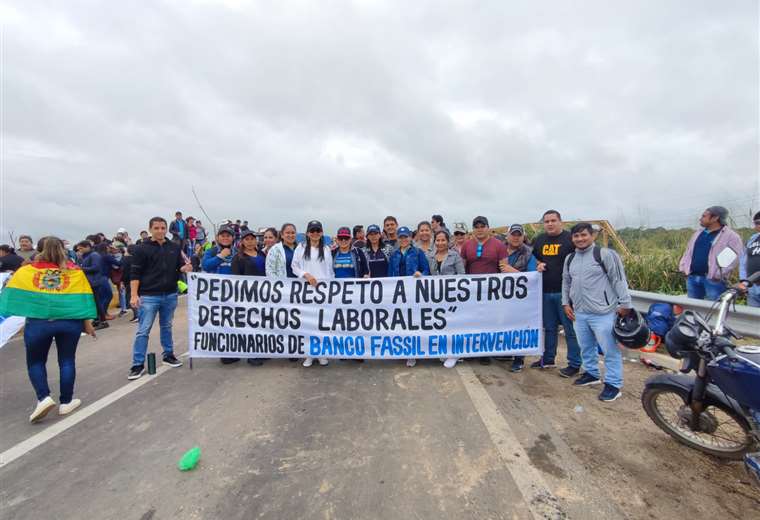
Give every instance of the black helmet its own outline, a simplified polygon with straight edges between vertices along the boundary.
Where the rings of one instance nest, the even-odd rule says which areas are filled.
[[[613,328],[613,335],[618,342],[627,348],[638,349],[647,345],[650,337],[650,331],[648,326],[642,315],[638,311],[632,310],[625,316],[617,315]]]
[[[687,310],[682,313],[676,321],[674,325],[666,335],[665,340],[666,347],[670,355],[677,359],[683,358],[685,353],[693,350],[699,336],[701,328],[697,317],[693,311]]]

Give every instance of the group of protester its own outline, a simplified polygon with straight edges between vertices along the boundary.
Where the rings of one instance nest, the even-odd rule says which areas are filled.
[[[328,239],[319,220],[308,221],[302,241],[293,223],[266,229],[261,238],[243,222],[224,222],[210,238],[200,222],[178,212],[171,224],[161,217],[154,217],[135,243],[122,228],[111,241],[102,234],[88,236],[71,251],[62,240],[45,236],[34,249],[31,237],[20,237],[18,251],[0,245],[0,270],[17,271],[12,280],[30,275],[24,269],[51,269],[66,273],[79,270],[86,276],[92,295],[91,323],[80,305],[75,316],[67,315],[65,307],[28,306],[32,310],[23,315],[5,290],[0,295],[0,315],[20,315],[28,318],[24,334],[29,372],[39,402],[29,420],[38,421],[55,406],[47,386],[45,364],[52,340],[56,338],[61,372],[61,414],[69,413],[80,404],[73,397],[75,349],[82,330],[94,335],[96,327],[107,326],[112,281],[119,288],[121,314],[131,307],[138,325],[133,345],[129,380],[144,375],[149,333],[158,316],[164,364],[177,368],[183,364],[174,356],[172,321],[178,298],[178,283],[190,271],[281,278],[302,278],[312,285],[326,279],[507,273],[534,271],[542,272],[543,298],[544,353],[529,368],[546,370],[556,368],[559,327],[563,327],[567,345],[567,365],[558,371],[560,377],[573,378],[573,386],[604,385],[598,399],[611,402],[620,397],[623,384],[622,356],[612,332],[615,319],[631,312],[631,301],[623,263],[615,250],[596,246],[593,225],[582,222],[565,231],[559,211],[547,210],[542,216],[543,232],[528,243],[522,224],[510,225],[504,242],[492,233],[486,216],[474,217],[470,236],[462,224],[450,232],[440,214],[419,223],[413,231],[390,215],[379,225],[340,227],[332,240]],[[727,211],[717,206],[706,209],[699,222],[703,229],[694,234],[679,266],[688,277],[689,296],[715,299],[724,289],[733,267],[718,269],[716,256],[724,246],[741,252],[742,278],[760,269],[760,212],[754,216],[755,233],[744,247],[737,234],[726,225]],[[523,357],[511,358],[511,371],[518,372],[525,366]],[[760,292],[750,287],[749,304],[760,305]],[[604,355],[605,374],[602,381],[598,355]],[[459,360],[447,357],[443,365],[452,368]],[[302,365],[310,367],[314,360],[306,357]],[[490,364],[490,357],[481,357],[481,364]],[[249,359],[250,364],[261,364],[263,359]],[[417,360],[407,359],[407,366],[414,366]],[[318,359],[320,365],[328,365],[328,359]],[[115,270],[121,273],[117,281],[112,277]],[[60,283],[61,276],[53,278],[51,283]],[[239,360],[223,358],[223,364]]]

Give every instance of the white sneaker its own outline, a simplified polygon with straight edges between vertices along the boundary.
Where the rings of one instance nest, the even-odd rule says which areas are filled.
[[[78,408],[81,404],[81,399],[72,399],[72,401],[68,403],[59,405],[59,415],[66,415],[72,412]]]
[[[406,366],[409,367],[414,367],[416,364],[416,359],[407,359],[406,362]]]
[[[308,367],[312,366],[313,362],[313,358],[309,357],[307,357],[304,361],[302,365],[304,367]]]
[[[457,363],[457,358],[446,358],[446,359],[442,365],[446,368],[453,368]]]
[[[33,423],[37,422],[44,418],[50,410],[56,406],[55,401],[49,396],[41,401],[39,401],[35,409],[29,418],[29,422]]]
[[[326,358],[318,358],[319,365],[323,366],[327,366],[329,364],[329,360]]]

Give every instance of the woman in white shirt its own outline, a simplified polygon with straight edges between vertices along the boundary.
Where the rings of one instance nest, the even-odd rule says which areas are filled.
[[[293,255],[292,269],[295,276],[307,280],[312,286],[316,286],[318,280],[324,280],[334,278],[332,255],[330,248],[325,245],[322,224],[317,220],[307,223],[307,239],[306,243],[299,244]],[[307,357],[303,363],[303,367],[310,367],[313,363],[313,358]],[[319,364],[323,366],[328,365],[328,358],[318,358]]]

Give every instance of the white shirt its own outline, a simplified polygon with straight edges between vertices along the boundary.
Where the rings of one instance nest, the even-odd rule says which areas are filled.
[[[330,248],[324,245],[324,260],[320,262],[319,255],[319,249],[315,247],[311,247],[310,255],[309,259],[304,258],[305,246],[302,242],[297,247],[294,253],[291,267],[295,275],[302,279],[306,273],[310,274],[318,280],[329,279],[334,278],[332,255]]]

